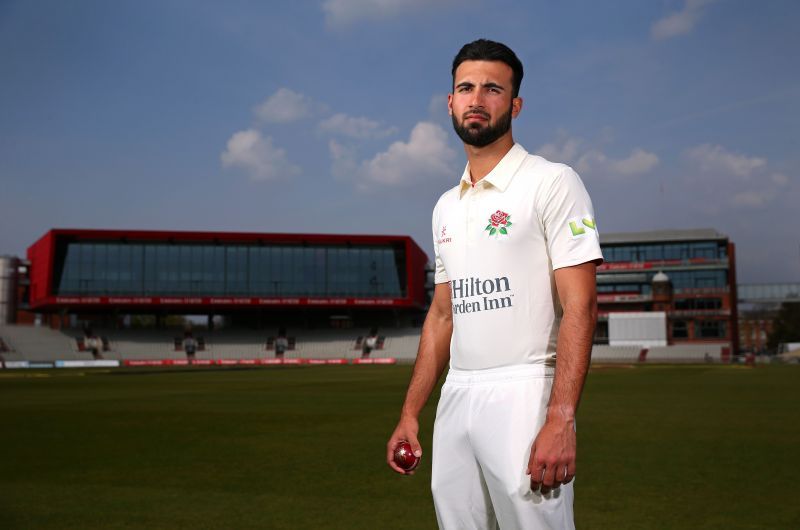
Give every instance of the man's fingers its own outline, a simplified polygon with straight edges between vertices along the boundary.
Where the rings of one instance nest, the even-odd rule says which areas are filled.
[[[566,484],[570,482],[574,479],[575,475],[575,465],[574,461],[565,466],[565,476],[563,481],[562,479],[562,484]]]
[[[406,471],[401,468],[395,463],[394,458],[394,449],[401,439],[396,436],[392,436],[387,444],[387,464],[396,472],[402,474],[406,474]]]
[[[553,465],[546,467],[543,477],[540,491],[543,496],[549,493],[560,485],[556,477],[556,472],[557,466]]]
[[[542,481],[543,486],[550,488],[556,486],[556,478],[555,478],[557,466],[552,465],[545,468],[545,470]]]
[[[542,466],[538,465],[534,465],[529,474],[530,474],[531,490],[536,491],[540,488],[545,470]]]
[[[556,471],[560,466],[552,466],[553,472],[553,479],[548,482],[549,468],[544,473],[544,479],[542,479],[542,490],[541,488],[542,495],[546,495],[555,489],[561,486],[561,482],[556,478],[558,474]]]
[[[416,436],[410,435],[407,438],[407,440],[411,446],[413,454],[418,458],[422,456],[422,449],[420,444]],[[415,470],[407,471],[403,470],[404,474],[409,475],[413,475],[415,472]]]
[[[386,461],[391,467],[393,463],[393,456],[394,446],[396,445],[396,441],[393,436],[387,443],[386,456]]]
[[[412,448],[412,450],[415,456],[420,457],[422,456],[422,449],[420,444],[416,436],[409,436],[408,441]]]
[[[538,489],[542,495],[547,494],[553,490],[558,488],[562,485],[570,482],[574,478],[574,474],[570,474],[570,466],[557,464],[552,466],[547,466],[540,468],[536,468],[536,472],[531,474],[531,488],[535,493]]]

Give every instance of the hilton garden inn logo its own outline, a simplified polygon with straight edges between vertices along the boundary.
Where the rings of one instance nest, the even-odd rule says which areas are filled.
[[[484,279],[473,277],[458,279],[450,281],[453,314],[475,313],[512,307],[512,294],[508,277],[503,276],[490,279]]]

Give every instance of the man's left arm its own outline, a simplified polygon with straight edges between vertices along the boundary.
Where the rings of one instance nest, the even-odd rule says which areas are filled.
[[[556,286],[563,311],[558,337],[555,376],[547,409],[545,423],[533,443],[527,471],[531,478],[531,489],[535,491],[541,486],[541,493],[547,493],[552,489],[569,482],[574,478],[576,470],[576,444],[575,417],[590,362],[592,342],[597,316],[595,262],[588,262],[578,265],[556,269],[554,273]]]

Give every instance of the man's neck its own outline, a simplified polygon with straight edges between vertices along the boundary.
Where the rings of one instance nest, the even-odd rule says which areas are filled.
[[[514,145],[514,141],[510,131],[508,133],[489,145],[482,147],[477,147],[465,144],[464,146],[469,165],[471,181],[473,185],[477,183],[493,170],[496,166]]]

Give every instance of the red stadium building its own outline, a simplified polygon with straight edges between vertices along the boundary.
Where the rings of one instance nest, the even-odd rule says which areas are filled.
[[[666,230],[647,232],[601,234],[601,245],[605,261],[597,270],[599,318],[595,342],[603,345],[609,342],[609,315],[613,313],[664,312],[667,321],[666,337],[669,345],[692,344],[718,344],[730,353],[736,353],[739,348],[735,246],[726,236],[712,229],[695,229],[691,230]]]
[[[33,315],[55,328],[102,318],[102,325],[111,325],[123,315],[150,314],[159,318],[168,315],[209,315],[217,315],[256,326],[288,321],[311,325],[373,325],[378,320],[396,321],[417,318],[427,304],[426,277],[427,254],[408,236],[295,234],[52,229],[28,248],[28,263],[17,282],[19,292],[16,315],[19,322],[30,321]]]

